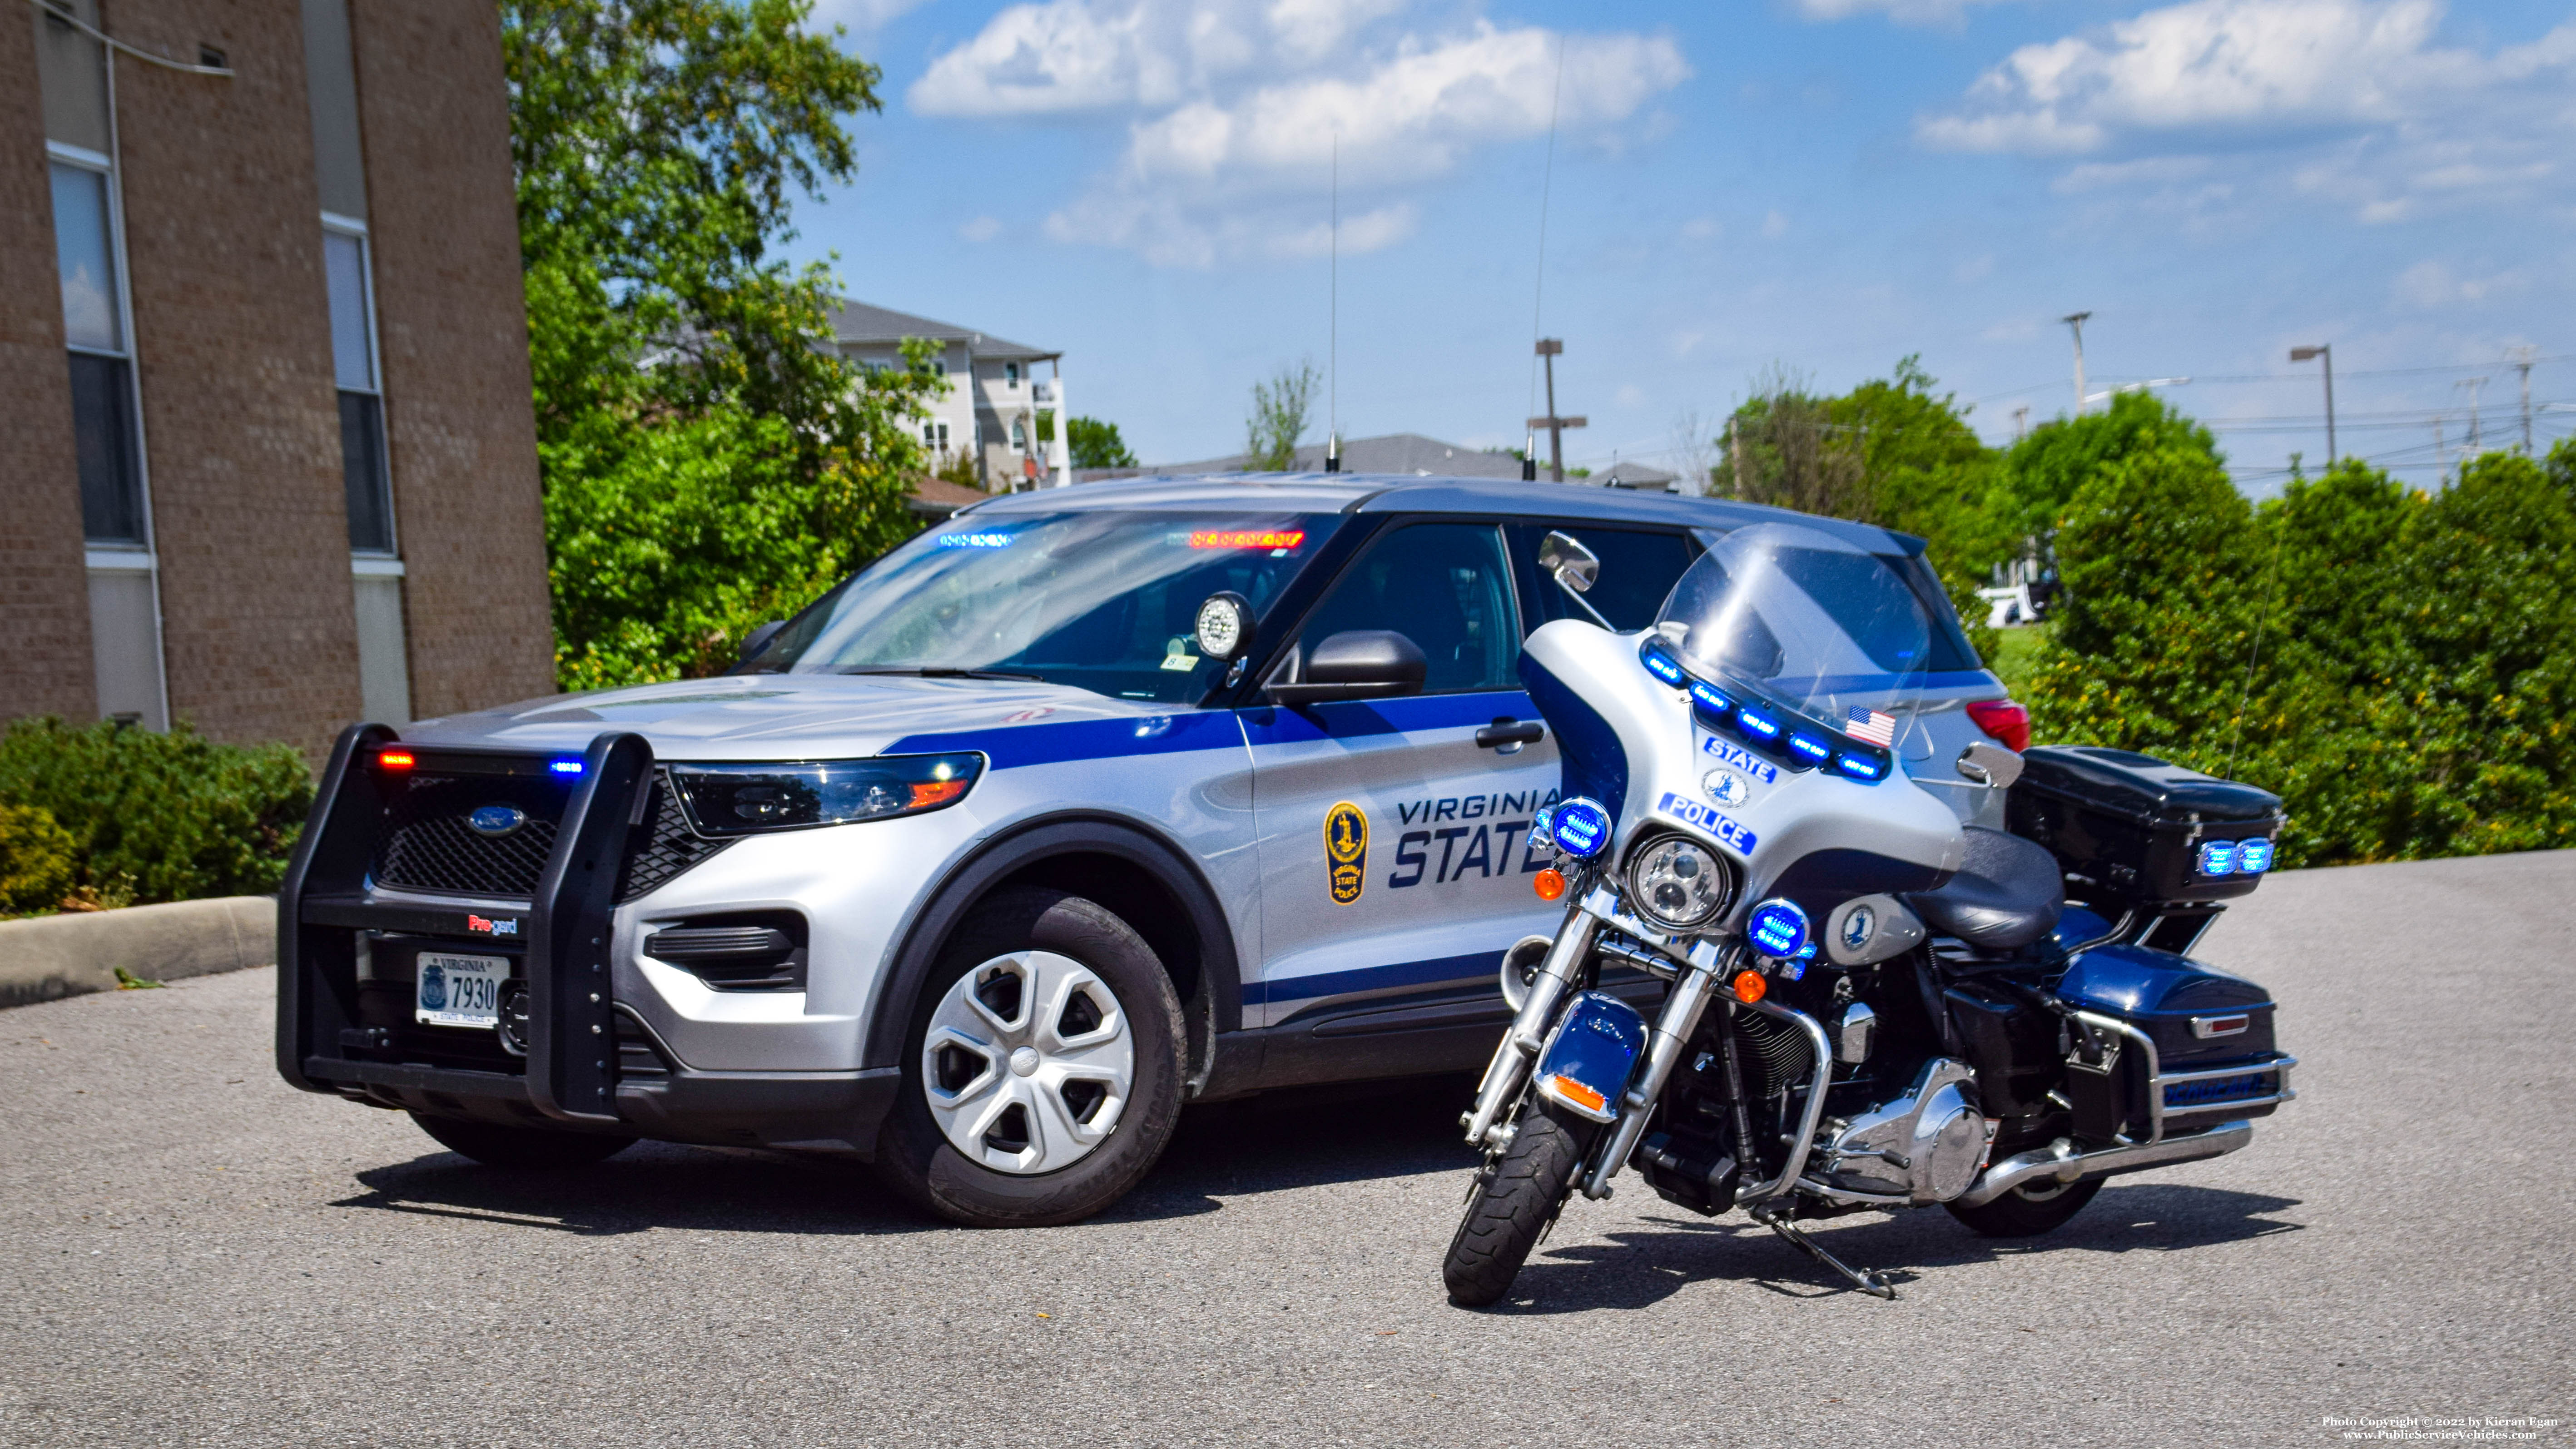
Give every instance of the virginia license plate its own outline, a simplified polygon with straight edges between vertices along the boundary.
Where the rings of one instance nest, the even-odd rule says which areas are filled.
[[[422,1024],[489,1029],[497,1024],[499,999],[510,974],[510,958],[423,952],[416,958],[416,1020]]]

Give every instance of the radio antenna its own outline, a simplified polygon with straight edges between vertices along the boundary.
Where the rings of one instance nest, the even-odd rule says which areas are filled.
[[[1557,135],[1566,39],[1560,34],[1556,69],[1552,88],[1550,126],[1543,170],[1542,193],[1538,232],[1537,274],[1534,280],[1533,315],[1533,344],[1543,336],[1544,265],[1554,149]],[[1536,417],[1540,360],[1534,351],[1530,368],[1527,417]],[[1534,429],[1526,433],[1522,473],[1524,481],[1533,481],[1536,476]]]
[[[1339,473],[1340,465],[1337,404],[1338,390],[1338,128],[1337,124],[1332,138],[1330,199],[1328,291],[1328,435],[1325,466],[1326,473]]]

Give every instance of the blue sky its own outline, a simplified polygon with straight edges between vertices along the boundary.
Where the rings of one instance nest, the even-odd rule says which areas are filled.
[[[2271,492],[2292,452],[2325,455],[2317,365],[2287,362],[2293,344],[2333,344],[2342,447],[2433,482],[2436,422],[2456,450],[2475,395],[2490,446],[2519,437],[2521,378],[2509,350],[2529,347],[2541,445],[2576,428],[2576,5],[2424,0],[1784,0],[1621,7],[1391,0],[820,0],[818,15],[885,70],[883,115],[857,119],[862,175],[799,213],[798,257],[834,253],[852,295],[1063,351],[1072,411],[1114,420],[1148,463],[1239,449],[1250,385],[1286,362],[1327,362],[1333,156],[1340,170],[1338,413],[1346,437],[1409,429],[1476,446],[1517,442],[1530,400],[1532,326],[1564,339],[1558,404],[1592,423],[1567,439],[1570,461],[1677,460],[1688,416],[1719,420],[1772,367],[1838,391],[1916,352],[1992,440],[2073,405],[2067,313],[2083,309],[2091,386],[2188,375],[2172,397],[2216,426],[2244,488]]]

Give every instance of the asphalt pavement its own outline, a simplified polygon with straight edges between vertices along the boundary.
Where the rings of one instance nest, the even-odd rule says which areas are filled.
[[[1467,1445],[2320,1444],[2473,1418],[2483,1442],[2567,1444],[2575,1394],[2576,852],[2283,874],[2217,924],[2200,954],[2272,986],[2301,1095],[2235,1156],[2115,1181],[2064,1230],[2020,1245],[1977,1239],[1939,1210],[1836,1220],[1819,1233],[1846,1260],[1898,1270],[1899,1302],[1854,1294],[1741,1216],[1700,1220],[1625,1179],[1611,1203],[1575,1202],[1502,1309],[1468,1313],[1445,1303],[1437,1270],[1472,1165],[1452,1126],[1470,1085],[1450,1080],[1193,1109],[1173,1151],[1133,1199],[1090,1224],[1026,1232],[967,1232],[918,1219],[853,1168],[773,1154],[642,1145],[595,1169],[505,1175],[447,1154],[402,1116],[292,1092],[270,1066],[273,973],[250,972],[0,1012],[0,1445]]]

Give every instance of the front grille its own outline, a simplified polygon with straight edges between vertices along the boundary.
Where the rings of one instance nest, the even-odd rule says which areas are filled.
[[[371,873],[380,884],[433,893],[478,896],[533,897],[551,851],[569,790],[546,781],[488,776],[422,776],[413,778],[389,809]],[[511,805],[527,813],[527,822],[511,834],[495,838],[469,828],[467,816],[488,805]]]
[[[386,812],[369,874],[379,885],[434,894],[527,899],[534,896],[553,847],[571,786],[525,777],[421,775],[410,779]],[[648,828],[631,831],[613,899],[620,904],[643,895],[714,854],[727,843],[699,838],[690,828],[662,773],[657,770],[647,811]],[[517,831],[495,838],[471,830],[466,818],[479,807],[497,804],[515,806],[529,817]]]
[[[648,811],[652,828],[638,838],[633,836],[618,879],[615,899],[619,904],[640,897],[722,849],[728,842],[704,839],[692,831],[664,773],[657,770]]]

